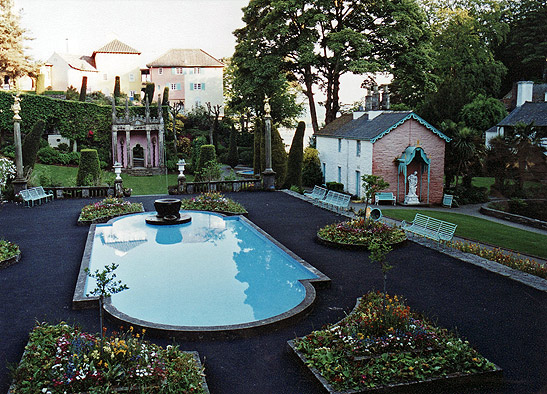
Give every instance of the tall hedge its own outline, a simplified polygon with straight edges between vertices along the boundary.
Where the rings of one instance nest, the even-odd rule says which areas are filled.
[[[320,163],[319,154],[317,150],[308,146],[304,151],[302,171],[302,181],[303,185],[307,186],[311,186],[320,185],[323,183],[323,176]]]
[[[44,132],[45,122],[40,119],[35,124],[31,132],[26,135],[22,143],[22,154],[24,170],[26,176],[34,167],[39,149],[42,136]]]
[[[303,145],[305,129],[305,122],[299,122],[294,136],[292,141],[287,163],[287,175],[285,181],[284,187],[289,188],[294,185],[301,187],[302,185],[302,174],[303,152]]]
[[[120,81],[120,77],[118,76],[116,76],[115,79],[115,84],[113,93],[115,98],[119,98],[121,95]]]
[[[280,135],[278,130],[274,127],[272,130],[272,168],[276,173],[276,177],[275,184],[277,188],[281,188],[284,184],[287,173],[287,154],[284,143]]]
[[[238,166],[237,165],[239,160],[238,156],[237,145],[237,131],[233,125],[232,126],[230,133],[229,141],[228,164],[232,167]]]
[[[169,103],[169,87],[165,86],[163,91],[162,104],[163,105],[168,105]]]
[[[91,186],[96,185],[100,177],[100,171],[101,173],[97,150],[93,149],[82,149],[81,151],[80,162],[78,170],[76,182],[77,186]]]
[[[216,161],[216,153],[214,145],[202,145],[200,148],[199,160],[197,165],[196,172],[198,172],[202,170],[209,161]]]

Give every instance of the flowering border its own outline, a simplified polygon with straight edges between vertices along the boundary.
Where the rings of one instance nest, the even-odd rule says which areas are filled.
[[[342,391],[335,390],[331,385],[315,367],[308,365],[308,361],[305,355],[296,348],[295,341],[303,339],[298,337],[293,340],[287,341],[287,345],[290,351],[296,358],[304,369],[321,385],[325,392],[332,394],[360,394],[382,392],[392,390],[405,392],[411,390],[413,392],[418,389],[422,389],[436,387],[439,391],[448,387],[476,384],[500,384],[503,378],[502,369],[495,364],[491,363],[494,367],[494,370],[475,373],[463,374],[465,373],[454,373],[443,376],[416,381],[397,383],[356,390],[351,389]],[[359,308],[362,298],[358,298],[356,304],[348,316],[331,326],[336,326],[354,314]]]
[[[21,254],[20,252],[15,255],[7,259],[0,261],[0,269],[3,269],[8,267],[18,262],[19,262]]]

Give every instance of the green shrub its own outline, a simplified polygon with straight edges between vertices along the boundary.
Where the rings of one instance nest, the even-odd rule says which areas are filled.
[[[37,154],[40,148],[40,140],[42,139],[42,135],[44,131],[45,123],[43,120],[38,120],[35,124],[31,132],[25,136],[24,140],[22,144],[22,152],[24,171],[25,174],[28,174],[34,167],[35,161],[36,163]]]
[[[42,148],[38,151],[37,156],[40,163],[45,164],[59,164],[61,160],[60,158],[61,154],[59,151],[49,146]]]
[[[287,174],[285,182],[285,187],[290,187],[293,185],[300,187],[302,186],[302,175],[303,153],[303,144],[305,129],[305,122],[299,122],[294,136],[291,145],[288,157],[287,168]]]
[[[101,170],[97,152],[95,149],[82,149],[81,152],[80,161],[76,180],[77,186],[91,186],[97,184],[100,177]]]
[[[196,172],[201,172],[204,167],[211,161],[216,161],[216,153],[214,145],[201,145],[200,148],[199,158],[197,166],[195,169]]]
[[[240,163],[245,165],[250,166],[253,164],[253,152],[252,148],[239,147],[239,155],[238,153]]]
[[[302,174],[302,181],[303,185],[308,186],[312,186],[319,185],[323,184],[323,176],[320,163],[318,151],[315,149],[310,147],[306,147],[304,151],[303,163]]]
[[[238,156],[237,143],[237,132],[234,126],[232,126],[230,133],[229,148],[229,152],[227,158],[227,164],[233,167],[237,166],[239,160]]]
[[[61,143],[57,146],[57,150],[58,150],[63,153],[68,153],[70,152],[70,148],[68,144],[66,143]]]
[[[343,192],[344,190],[344,186],[342,183],[334,182],[327,182],[326,185],[328,190],[332,190],[338,192]]]

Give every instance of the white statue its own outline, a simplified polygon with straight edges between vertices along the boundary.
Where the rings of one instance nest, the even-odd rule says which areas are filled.
[[[418,182],[417,171],[414,171],[414,173],[408,176],[409,186],[408,196],[417,196],[416,191]]]
[[[416,205],[420,203],[418,197],[416,193],[418,182],[417,170],[414,173],[409,175],[407,179],[408,179],[409,186],[408,193],[405,197],[404,204],[407,205]]]

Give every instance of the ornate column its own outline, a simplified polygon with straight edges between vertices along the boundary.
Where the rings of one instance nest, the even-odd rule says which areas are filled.
[[[276,173],[272,170],[272,161],[271,138],[271,108],[269,103],[269,99],[267,99],[264,107],[265,109],[265,159],[266,161],[265,166],[266,168],[262,174],[263,178],[263,188],[270,191],[275,190],[275,177]]]
[[[126,157],[127,159],[126,168],[132,168],[133,166],[133,158],[130,140],[130,131],[127,127],[125,131],[126,133]]]
[[[14,135],[15,153],[16,173],[16,177],[12,184],[14,189],[14,193],[17,194],[22,190],[27,189],[27,182],[24,178],[23,168],[22,149],[20,127],[21,118],[19,114],[20,110],[21,110],[19,92],[14,98],[14,103],[11,108],[14,113],[13,119],[14,123]]]

